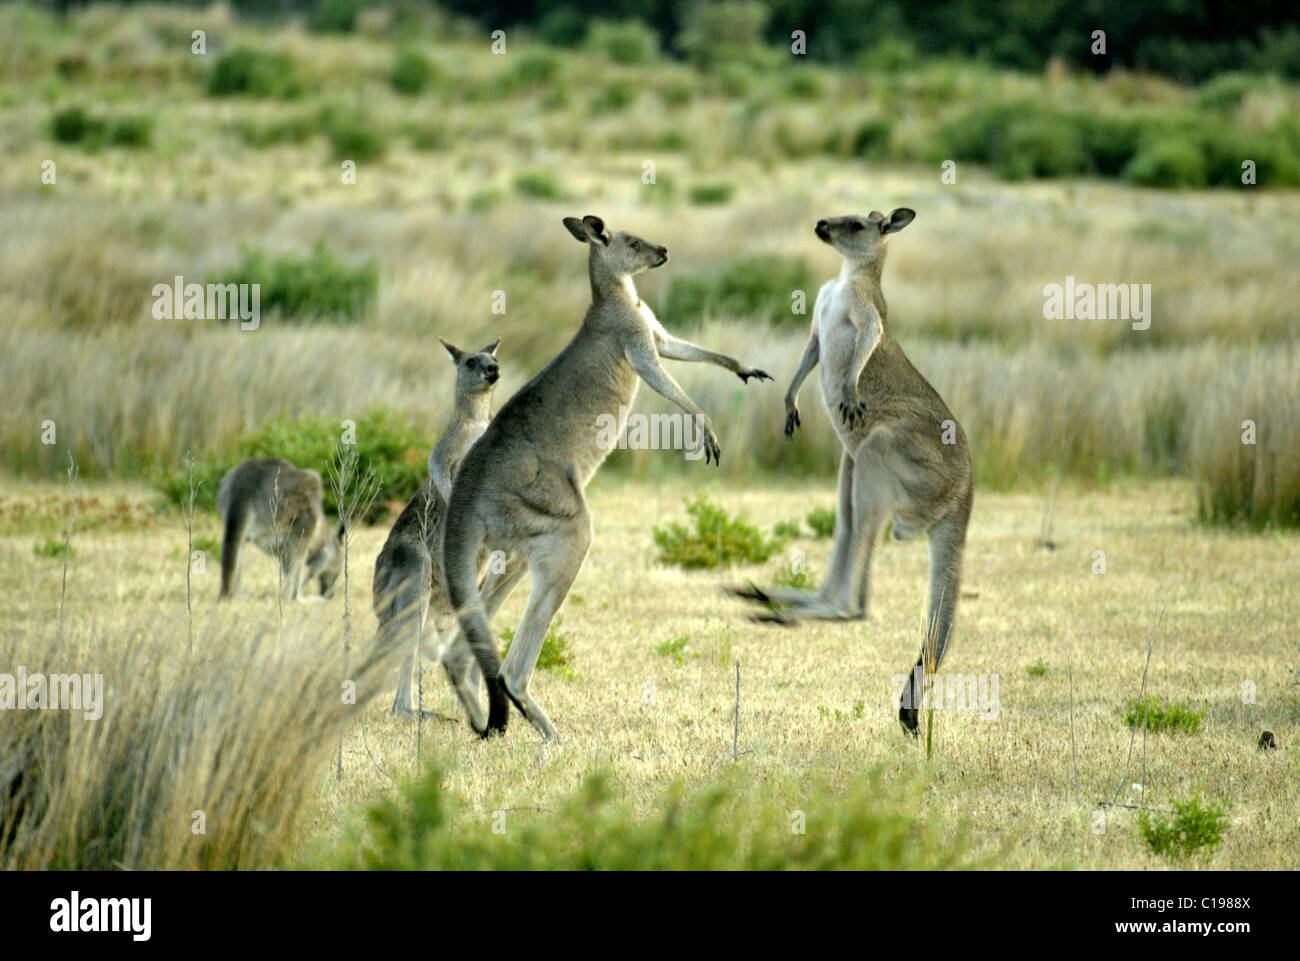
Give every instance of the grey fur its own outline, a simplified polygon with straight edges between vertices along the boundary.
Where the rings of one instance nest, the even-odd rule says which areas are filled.
[[[448,495],[463,457],[488,426],[493,387],[500,376],[496,353],[500,340],[476,353],[465,352],[441,340],[456,365],[453,411],[448,427],[429,455],[429,474],[395,522],[375,564],[372,595],[379,626],[377,646],[380,651],[404,646],[406,651],[399,673],[391,714],[413,714],[412,686],[420,655],[442,662],[451,682],[463,702],[477,707],[478,673],[466,647],[454,644],[455,618],[447,598],[441,558],[441,541]]]
[[[482,736],[505,732],[509,697],[548,742],[556,737],[554,725],[529,693],[529,684],[545,635],[579,571],[592,541],[591,519],[583,490],[610,451],[598,434],[598,418],[631,406],[641,379],[696,420],[705,461],[718,459],[719,447],[708,418],[661,366],[660,357],[713,362],[747,379],[771,379],[725,355],[712,353],[669,335],[637,294],[632,277],[667,262],[667,249],[627,233],[609,231],[597,216],[563,220],[572,237],[587,244],[592,302],[577,333],[561,351],[502,407],[478,443],[467,453],[452,492],[444,538],[444,559],[451,602],[488,686],[489,716],[486,725],[479,724],[471,710],[471,723]],[[492,599],[475,591],[476,565],[483,550],[503,550],[531,573],[529,601],[503,666],[499,661],[489,623]]]
[[[248,459],[229,471],[221,480],[217,495],[217,510],[223,521],[222,566],[219,599],[227,599],[238,594],[241,550],[246,539],[280,561],[284,599],[304,599],[301,586],[317,578],[322,598],[331,597],[342,565],[341,541],[343,525],[332,529],[325,516],[322,504],[323,489],[321,475],[313,469],[300,469],[286,459]]]
[[[800,425],[796,395],[807,374],[820,362],[823,399],[843,445],[833,551],[829,574],[817,594],[789,589],[741,589],[736,594],[768,604],[768,619],[790,621],[802,618],[859,619],[867,615],[871,559],[879,531],[888,519],[897,540],[929,534],[930,567],[927,635],[918,664],[928,660],[930,671],[939,668],[950,639],[960,587],[961,562],[973,500],[972,468],[966,436],[940,396],[908,360],[887,327],[887,308],[880,284],[888,236],[903,229],[916,215],[901,207],[887,217],[878,212],[819,221],[814,232],[845,257],[839,277],[822,286],[815,305],[811,331],[800,365],[786,394],[786,437]],[[918,698],[914,671],[899,716],[905,728],[916,733]]]

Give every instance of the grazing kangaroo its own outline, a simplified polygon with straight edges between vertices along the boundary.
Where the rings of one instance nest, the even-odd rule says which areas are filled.
[[[221,560],[222,567],[219,600],[233,597],[238,591],[241,550],[246,539],[280,561],[284,599],[303,600],[302,585],[317,577],[322,598],[331,597],[342,565],[343,524],[332,530],[326,519],[322,504],[322,478],[316,470],[300,469],[285,459],[247,459],[223,476],[217,492],[217,508],[224,526]]]
[[[480,440],[465,457],[452,490],[443,542],[448,593],[487,684],[490,708],[486,725],[479,726],[471,709],[471,723],[482,736],[506,731],[509,698],[548,742],[557,737],[554,725],[529,693],[529,683],[549,627],[575,579],[592,542],[592,524],[583,490],[612,447],[597,426],[603,414],[618,417],[620,409],[631,407],[640,379],[694,418],[705,459],[717,462],[720,450],[708,418],[660,365],[661,358],[712,362],[737,374],[742,380],[770,378],[730,357],[710,352],[669,335],[638,295],[632,278],[667,261],[667,249],[625,232],[611,233],[600,218],[590,216],[562,221],[574,238],[587,246],[592,301],[577,334],[547,365],[503,405]],[[521,562],[497,581],[496,590],[509,592],[527,567],[531,581],[529,600],[503,666],[499,661],[490,627],[488,606],[475,589],[478,560],[484,549],[504,551]]]
[[[463,702],[477,704],[478,674],[467,647],[451,644],[456,623],[446,592],[442,564],[441,540],[452,481],[466,452],[483,433],[489,423],[492,392],[500,374],[496,354],[500,339],[477,353],[467,353],[440,339],[456,366],[453,414],[446,430],[429,455],[429,474],[397,519],[375,563],[372,596],[379,623],[379,648],[405,644],[407,653],[399,671],[397,688],[391,714],[413,714],[412,687],[421,651],[432,660],[440,660]],[[430,612],[433,617],[433,637],[425,631]]]
[[[880,282],[888,238],[915,219],[913,210],[899,207],[886,218],[879,212],[818,221],[814,233],[844,256],[841,274],[821,288],[815,304],[810,335],[785,399],[787,439],[800,424],[797,397],[802,382],[820,360],[823,400],[844,448],[839,473],[834,542],[829,574],[817,594],[789,589],[737,589],[734,593],[769,605],[769,620],[790,621],[801,618],[858,619],[866,617],[872,556],[881,525],[892,519],[892,537],[901,540],[928,534],[930,555],[927,636],[918,664],[933,672],[942,660],[953,628],[965,539],[973,501],[972,468],[966,436],[940,396],[908,360],[886,326],[887,309]],[[918,673],[913,670],[900,710],[900,722],[913,735],[917,731]]]

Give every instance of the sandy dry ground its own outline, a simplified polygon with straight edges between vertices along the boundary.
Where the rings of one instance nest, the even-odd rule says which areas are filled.
[[[815,579],[825,571],[830,541],[797,540],[765,565],[729,572],[688,572],[656,563],[651,527],[658,519],[683,518],[685,488],[622,484],[607,474],[590,490],[597,538],[586,565],[562,611],[570,674],[539,669],[532,688],[565,739],[548,751],[516,713],[505,741],[484,744],[472,737],[438,668],[425,670],[425,706],[457,717],[457,723],[425,721],[420,756],[447,768],[450,788],[487,824],[493,810],[510,809],[520,818],[569,794],[589,769],[606,766],[634,803],[648,806],[673,779],[697,780],[731,764],[737,661],[741,672],[739,748],[756,781],[778,771],[817,769],[836,777],[879,764],[890,777],[922,772],[927,814],[971,839],[975,859],[997,866],[1159,867],[1138,838],[1132,809],[1109,809],[1104,833],[1094,833],[1101,800],[1163,807],[1197,793],[1229,806],[1231,828],[1211,867],[1300,867],[1296,732],[1300,537],[1212,532],[1195,525],[1193,492],[1184,484],[1117,484],[1105,492],[1065,488],[1058,497],[1050,551],[1036,546],[1044,507],[1042,494],[977,495],[956,637],[941,673],[997,680],[996,718],[974,709],[936,711],[934,758],[903,736],[889,704],[919,645],[926,559],[922,543],[885,543],[877,553],[869,621],[784,628],[753,624],[718,585],[748,578],[766,582],[801,549]],[[148,622],[185,640],[185,531],[177,517],[152,513],[147,489],[119,485],[84,489],[68,582],[67,617],[72,627]],[[0,490],[0,623],[8,630],[37,632],[57,618],[61,562],[33,551],[50,536],[61,537],[64,495],[59,488],[9,481]],[[415,721],[390,719],[386,692],[344,742],[344,781],[324,771],[304,846],[334,834],[351,813],[417,770]],[[1122,702],[1138,693],[1148,641],[1154,637],[1147,691],[1205,706],[1199,734],[1162,733],[1138,738],[1125,776],[1131,733],[1121,719]],[[794,486],[705,486],[723,505],[766,527],[834,501],[829,483]],[[373,634],[368,582],[385,530],[362,531],[352,545],[352,599],[363,643]],[[250,553],[239,607],[250,619],[275,617],[273,561]],[[196,631],[212,617],[218,569],[194,576]],[[291,609],[289,618],[339,619],[342,601]],[[526,594],[519,589],[493,624],[498,631],[517,622]],[[1281,749],[1261,754],[1254,745],[1265,727],[1275,732]],[[685,636],[682,662],[654,648]],[[215,536],[216,518],[202,517],[197,533]],[[1105,573],[1094,573],[1096,551],[1105,551]],[[1073,668],[1073,751],[1072,746],[1069,669]]]

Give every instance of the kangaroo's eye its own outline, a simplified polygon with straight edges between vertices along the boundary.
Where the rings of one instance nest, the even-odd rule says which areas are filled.
[[[470,369],[475,369],[477,365],[476,361],[473,358],[467,361],[466,367]]]
[[[855,232],[863,230],[865,226],[861,221],[854,221],[851,225],[851,230]]]
[[[630,247],[634,250],[639,250],[641,245],[640,245],[639,241],[633,240]]]

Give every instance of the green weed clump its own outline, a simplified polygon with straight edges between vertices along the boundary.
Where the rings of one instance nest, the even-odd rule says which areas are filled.
[[[814,536],[819,539],[830,538],[834,534],[835,512],[833,508],[818,507],[812,510],[807,516],[806,521]]]
[[[373,260],[352,266],[340,260],[319,241],[308,254],[273,257],[258,249],[244,248],[240,262],[216,283],[255,283],[260,285],[260,308],[265,313],[277,313],[284,319],[296,321],[322,319],[340,322],[359,323],[378,294],[378,266]]]
[[[764,254],[737,258],[709,271],[674,277],[668,289],[665,304],[665,314],[681,321],[697,320],[707,316],[752,317],[775,323],[795,323],[806,326],[808,317],[791,312],[793,291],[815,292],[814,277],[804,258]]]
[[[578,673],[571,667],[570,654],[567,637],[561,633],[563,619],[562,615],[556,615],[543,642],[536,666],[540,668],[553,671],[570,680],[578,680]],[[505,628],[500,636],[506,642],[501,652],[503,661],[509,651],[516,631],[512,628]]]
[[[1172,731],[1193,734],[1198,733],[1205,714],[1204,709],[1197,709],[1189,700],[1179,703],[1147,696],[1140,701],[1134,697],[1125,702],[1124,723],[1131,727],[1143,726],[1153,733]]]
[[[437,75],[434,65],[426,55],[415,49],[407,49],[398,54],[389,73],[389,83],[397,92],[408,95],[416,95],[422,92],[433,83]]]
[[[267,98],[287,98],[297,96],[302,90],[293,59],[287,53],[264,51],[246,47],[238,47],[219,55],[208,77],[207,90],[211,96],[245,96]]]
[[[724,567],[736,564],[757,564],[765,562],[782,545],[778,539],[765,537],[757,527],[738,517],[731,516],[720,506],[701,495],[687,501],[686,511],[693,521],[691,526],[674,521],[653,527],[653,537],[659,549],[659,562],[691,569]]]
[[[1207,858],[1221,845],[1229,822],[1226,811],[1216,805],[1203,803],[1201,797],[1197,796],[1186,801],[1173,803],[1174,813],[1172,817],[1143,810],[1138,816],[1138,826],[1144,842],[1154,853],[1176,859],[1185,858],[1201,851]]]

